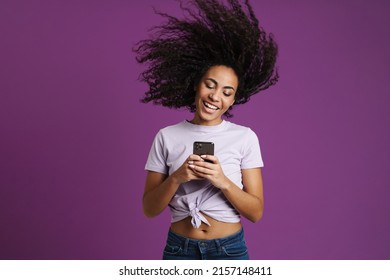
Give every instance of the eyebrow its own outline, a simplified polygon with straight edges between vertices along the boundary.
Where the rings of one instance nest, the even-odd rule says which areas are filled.
[[[218,85],[218,82],[212,78],[206,78],[206,80],[210,80],[211,81],[215,84]],[[231,89],[235,91],[234,87],[230,86],[224,86],[225,89]]]

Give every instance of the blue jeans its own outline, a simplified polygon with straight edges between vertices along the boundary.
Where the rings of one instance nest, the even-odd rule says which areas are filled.
[[[206,240],[199,240],[187,238],[174,233],[170,230],[168,233],[167,243],[164,249],[163,256],[163,260],[208,260],[248,260],[249,258],[247,247],[245,243],[243,230],[242,229],[238,232],[225,238]]]

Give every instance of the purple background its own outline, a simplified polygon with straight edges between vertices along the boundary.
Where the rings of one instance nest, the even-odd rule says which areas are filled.
[[[147,85],[136,81],[142,67],[136,64],[131,49],[135,42],[146,37],[148,28],[162,21],[153,13],[152,6],[176,15],[181,15],[176,1],[110,1],[48,1],[1,0],[0,5],[0,130],[0,259],[160,259],[169,223],[169,211],[152,220],[143,216],[141,204],[145,174],[144,165],[154,135],[160,128],[192,117],[185,111],[174,111],[138,102]],[[247,239],[252,259],[390,259],[389,117],[390,83],[388,67],[390,63],[389,13],[390,1],[311,1],[307,0],[287,1],[252,1],[256,13],[265,29],[274,33],[280,49],[279,62],[280,82],[242,107],[236,107],[232,121],[252,128],[259,136],[264,157],[265,211],[263,219],[257,225],[244,221]]]

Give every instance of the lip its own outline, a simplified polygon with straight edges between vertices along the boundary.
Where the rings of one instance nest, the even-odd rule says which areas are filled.
[[[217,106],[211,103],[206,101],[202,101],[203,106],[207,112],[213,113],[219,110],[221,109]],[[216,109],[214,109],[207,107],[206,103],[207,104],[208,104],[213,107],[216,107]]]

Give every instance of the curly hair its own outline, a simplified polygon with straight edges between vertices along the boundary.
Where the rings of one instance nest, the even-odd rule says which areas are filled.
[[[180,0],[180,6],[188,15],[182,20],[168,14],[154,11],[168,20],[163,24],[152,28],[153,33],[151,38],[138,42],[133,50],[137,54],[136,59],[138,63],[145,63],[148,67],[139,77],[150,86],[141,101],[145,103],[150,102],[172,108],[188,108],[191,112],[195,112],[195,88],[203,75],[211,66],[222,65],[232,68],[237,75],[239,83],[235,99],[235,105],[248,102],[251,96],[275,84],[279,77],[275,66],[277,54],[277,46],[271,34],[267,34],[260,26],[249,1],[228,0],[226,5],[217,0],[192,0],[186,8]],[[231,117],[230,109],[224,114]]]

